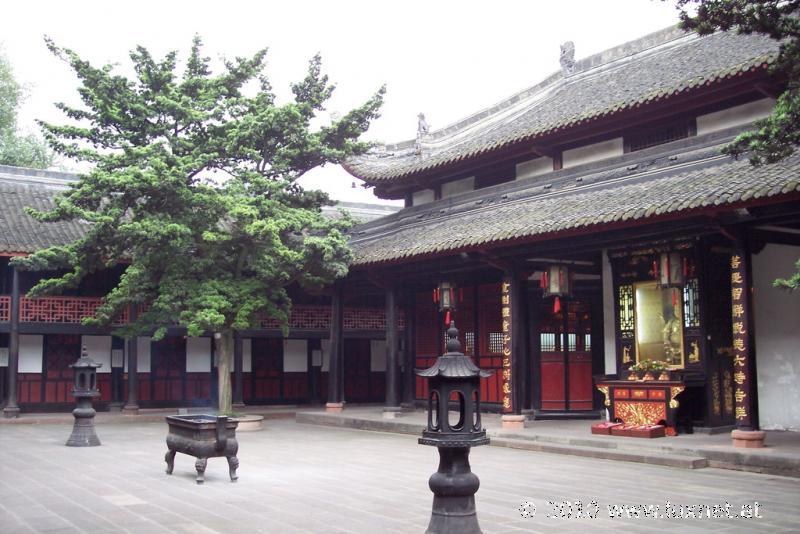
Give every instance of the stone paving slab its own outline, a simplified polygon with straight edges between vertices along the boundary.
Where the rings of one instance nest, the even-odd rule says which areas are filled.
[[[535,443],[528,446],[520,443],[520,447],[557,453],[586,455],[601,458],[673,465],[677,466],[680,462],[660,461],[660,458],[675,458],[683,455],[687,460],[685,467],[698,468],[701,460],[714,467],[800,477],[800,433],[772,431],[767,435],[767,447],[760,449],[737,449],[732,446],[730,434],[687,434],[671,437],[647,439],[591,435],[590,430],[591,420],[528,421],[525,429],[505,430],[501,428],[499,415],[483,413],[482,420],[489,436],[515,442],[525,441]],[[404,413],[396,419],[383,419],[380,407],[350,407],[339,413],[331,413],[320,410],[299,410],[295,418],[300,422],[405,434],[419,434],[425,426],[425,413],[420,410]]]
[[[194,458],[178,453],[173,476],[164,474],[166,423],[105,424],[97,426],[102,447],[72,448],[63,446],[70,430],[67,425],[9,425],[0,427],[0,533],[21,532],[151,532],[400,533],[423,532],[428,522],[432,498],[427,481],[438,465],[435,448],[417,445],[415,436],[298,424],[288,419],[265,421],[266,430],[239,434],[240,481],[230,483],[224,458],[209,459],[205,485],[195,485]],[[654,532],[677,527],[682,531],[759,532],[787,532],[800,530],[797,514],[800,490],[797,479],[717,469],[690,470],[494,447],[473,448],[470,461],[482,484],[476,499],[480,523],[486,533],[599,531]],[[742,505],[759,502],[761,519],[629,518],[636,504],[665,507],[665,502],[688,506],[730,503],[738,513]],[[547,518],[570,510],[547,502],[598,502],[596,518]],[[523,519],[518,510],[526,501],[536,507],[536,515]]]

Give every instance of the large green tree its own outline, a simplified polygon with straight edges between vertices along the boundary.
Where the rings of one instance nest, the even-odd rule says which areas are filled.
[[[786,89],[778,96],[773,113],[768,117],[757,122],[754,130],[740,134],[722,151],[735,157],[747,154],[751,163],[756,166],[776,162],[792,155],[800,144],[800,0],[677,0],[677,6],[680,11],[681,27],[705,35],[720,31],[734,31],[744,34],[756,33],[765,35],[780,42],[779,53],[772,67],[772,73],[787,80]],[[788,278],[775,280],[775,286],[791,290],[800,287],[800,261],[796,263],[797,272]],[[689,13],[688,8],[693,8],[694,14]]]
[[[6,57],[0,53],[0,164],[36,168],[47,168],[53,163],[53,155],[41,139],[32,134],[19,134],[17,126],[17,113],[24,96],[23,88],[14,78],[12,68]]]
[[[57,104],[74,122],[68,126],[42,123],[49,142],[60,154],[92,163],[94,168],[57,199],[55,209],[45,213],[31,212],[41,221],[76,219],[90,223],[86,235],[75,243],[53,247],[15,261],[24,268],[64,273],[38,282],[29,295],[56,293],[75,286],[86,276],[122,263],[127,265],[116,287],[108,293],[93,322],[107,324],[129,304],[145,305],[146,311],[119,333],[126,336],[153,332],[154,340],[163,337],[171,325],[183,326],[191,337],[212,332],[217,340],[220,412],[231,412],[231,378],[234,331],[253,326],[263,314],[279,320],[286,327],[292,303],[286,288],[294,284],[306,288],[320,286],[346,274],[351,255],[345,233],[351,221],[322,216],[321,207],[331,202],[323,192],[304,190],[296,180],[313,167],[342,160],[369,147],[358,139],[378,114],[383,94],[382,88],[362,105],[329,125],[313,126],[334,88],[322,72],[319,55],[311,60],[304,80],[292,85],[293,101],[279,104],[264,73],[265,49],[249,57],[226,61],[219,74],[212,74],[209,59],[202,55],[200,38],[195,38],[184,67],[179,70],[175,51],[157,61],[145,48],[137,47],[130,55],[136,75],[133,80],[113,72],[112,66],[94,67],[73,51],[47,43],[52,52],[67,61],[79,78],[82,109]]]

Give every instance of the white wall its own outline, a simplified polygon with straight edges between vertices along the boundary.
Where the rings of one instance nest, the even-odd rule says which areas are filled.
[[[544,156],[546,157],[540,157],[520,163],[516,164],[516,180],[530,178],[551,172],[553,171],[553,162],[552,158]]]
[[[86,347],[88,356],[97,363],[101,364],[101,367],[97,368],[97,373],[111,373],[111,352],[112,340],[111,336],[93,336],[85,335],[81,337],[81,347]]]
[[[770,244],[758,255],[753,256],[753,281],[754,285],[753,308],[755,319],[755,335],[760,426],[764,429],[800,430],[800,343],[800,296],[797,292],[791,293],[772,287],[773,279],[787,277],[794,272],[794,264],[800,257],[800,247]]]
[[[701,135],[707,133],[749,123],[753,121],[767,116],[771,113],[776,100],[769,98],[765,98],[756,101],[696,117],[697,131],[697,135]]]
[[[196,372],[207,373],[211,371],[211,338],[207,337],[188,337],[186,341],[186,372]]]
[[[386,372],[387,353],[386,355],[387,347],[386,340],[370,340],[370,368],[371,372]]]
[[[18,373],[42,373],[43,359],[43,335],[19,335],[19,350]],[[76,361],[79,355],[76,355]]]
[[[141,373],[149,373],[151,370],[151,337],[137,337],[137,371]]]
[[[474,190],[475,177],[471,176],[462,179],[446,182],[441,185],[441,198],[446,198],[457,194]]]
[[[564,151],[562,155],[562,168],[568,168],[587,163],[612,157],[623,155],[623,137],[613,139]]]
[[[283,369],[284,372],[308,372],[308,363],[307,340],[300,340],[289,339],[284,340]]]
[[[242,372],[247,373],[252,371],[252,339],[242,339]],[[234,371],[236,366],[234,360]]]
[[[613,288],[612,267],[607,254],[607,250],[605,248],[602,253],[602,284],[603,306],[603,321],[604,352],[605,374],[613,374],[617,373],[616,360],[616,340],[614,307],[615,299]]]
[[[427,203],[434,201],[435,197],[434,191],[431,189],[426,189],[414,192],[412,196],[412,205],[415,206]]]
[[[321,340],[322,357],[322,361],[321,372],[329,372],[330,364],[330,340],[328,339]]]

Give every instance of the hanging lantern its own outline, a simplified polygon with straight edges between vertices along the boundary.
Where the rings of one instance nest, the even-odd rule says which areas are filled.
[[[457,307],[457,293],[455,284],[447,282],[441,282],[436,290],[437,296],[438,297],[436,301],[439,305],[440,311],[446,312],[455,310]]]
[[[657,279],[661,288],[682,287],[685,285],[686,275],[688,271],[688,260],[677,252],[665,252],[660,254],[658,264],[659,268],[656,273]]]
[[[567,265],[560,264],[550,266],[542,273],[542,286],[545,297],[549,296],[564,297],[569,296],[571,291],[571,274]]]

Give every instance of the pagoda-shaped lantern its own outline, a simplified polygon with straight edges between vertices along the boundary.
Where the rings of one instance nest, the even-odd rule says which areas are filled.
[[[96,381],[96,370],[103,365],[97,363],[89,357],[86,347],[84,345],[79,359],[71,366],[74,370],[74,385],[72,393],[76,400],[76,407],[73,411],[74,423],[72,433],[65,445],[76,447],[97,446],[101,444],[96,434],[94,426],[94,419],[96,412],[92,405],[92,399],[100,395]]]
[[[447,352],[438,358],[431,368],[416,371],[417,375],[429,378],[427,427],[419,440],[420,444],[436,446],[439,452],[440,460],[438,471],[430,477],[429,486],[434,494],[431,518],[427,533],[447,533],[456,532],[464,534],[481,532],[477,520],[474,496],[480,485],[478,477],[471,472],[468,458],[470,447],[488,444],[489,440],[481,424],[480,407],[480,379],[491,376],[491,372],[481,370],[460,351],[460,343],[455,325],[452,321],[448,330]],[[451,400],[455,403],[456,412],[450,410]]]

